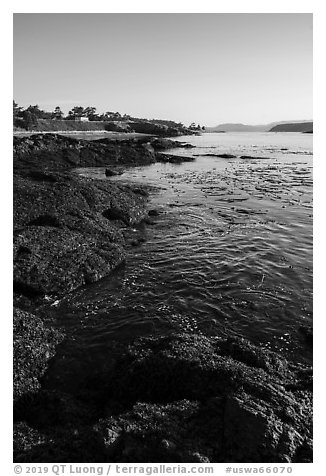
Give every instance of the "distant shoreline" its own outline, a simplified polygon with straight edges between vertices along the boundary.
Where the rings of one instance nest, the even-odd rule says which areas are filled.
[[[14,131],[13,137],[20,138],[29,137],[35,135],[58,135],[80,139],[80,138],[96,140],[96,139],[105,138],[115,140],[123,140],[144,139],[148,138],[148,140],[154,136],[152,134],[148,134],[132,132],[127,133],[127,132],[104,131],[100,131],[93,130],[95,131],[23,131]]]

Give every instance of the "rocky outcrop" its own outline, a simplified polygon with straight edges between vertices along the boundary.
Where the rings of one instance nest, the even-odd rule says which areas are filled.
[[[188,143],[173,140],[165,138],[152,138],[150,141],[151,146],[153,147],[155,151],[160,151],[169,149],[174,148],[194,148],[196,147]]]
[[[272,160],[275,158],[269,157],[253,156],[246,155],[242,155],[241,157],[240,155],[240,159],[249,160]]]
[[[127,413],[101,421],[97,428],[101,434],[109,457],[117,461],[158,462],[170,461],[205,462],[285,462],[304,461],[311,458],[312,419],[311,410],[311,369],[302,367],[295,368],[274,353],[257,348],[245,340],[233,338],[226,339],[210,338],[196,335],[182,334],[166,337],[140,339],[131,346],[118,364],[108,387],[110,396],[133,407]]]
[[[14,137],[14,170],[22,173],[25,171],[45,169],[50,170],[59,170],[70,169],[76,167],[95,167],[117,165],[149,164],[156,161],[154,149],[146,142],[136,140],[116,141],[109,139],[105,139],[90,141],[67,137],[56,134],[36,134],[29,137]]]
[[[184,135],[189,135],[197,133],[181,125],[179,126],[175,125],[173,126],[166,124],[161,123],[157,123],[153,121],[148,121],[142,120],[144,121],[134,121],[129,122],[129,126],[134,132],[147,134],[151,134],[156,136],[167,137],[174,137]]]
[[[14,285],[17,292],[27,295],[64,294],[82,285],[96,281],[110,273],[125,258],[122,228],[137,223],[146,217],[146,192],[130,187],[103,181],[95,181],[68,174],[51,172],[43,174],[39,171],[36,175],[32,172],[29,177],[16,176],[14,186]]]
[[[223,153],[221,154],[208,153],[206,154],[202,154],[203,156],[214,157],[229,159],[236,158],[236,156],[232,154]]]
[[[40,319],[34,315],[19,309],[14,309],[13,328],[14,339],[13,346],[13,368],[14,374],[13,379],[14,401],[16,404],[18,400],[35,393],[39,390],[40,386],[39,379],[44,373],[47,367],[48,361],[54,355],[56,346],[63,338],[62,334],[58,331],[52,328],[47,328]]]
[[[14,171],[20,174],[30,175],[33,171],[36,175],[43,171],[59,171],[82,167],[114,167],[126,165],[140,165],[149,164],[161,159],[160,151],[170,148],[180,147],[187,148],[192,146],[186,143],[161,138],[145,136],[123,140],[114,140],[114,138],[106,138],[90,141],[50,133],[48,134],[35,134],[28,137],[14,137]]]
[[[172,154],[162,153],[157,153],[157,159],[159,162],[168,163],[176,163],[189,162],[193,161],[197,158],[193,156],[180,156]]]
[[[124,170],[120,168],[116,167],[112,168],[106,168],[105,170],[105,174],[108,178],[109,177],[120,175],[124,172]]]
[[[111,182],[82,178],[68,170],[79,164],[90,165],[108,163],[114,166],[116,162],[151,161],[156,157],[148,144],[94,144],[49,134],[14,140],[14,299],[17,306],[14,317],[14,395],[15,409],[14,449],[16,461],[70,461],[74,460],[85,461],[100,460],[100,443],[94,447],[94,433],[87,424],[90,413],[89,404],[86,408],[65,394],[50,394],[42,389],[40,382],[50,359],[55,354],[55,347],[62,337],[60,333],[45,324],[34,312],[43,317],[44,313],[37,312],[39,305],[44,303],[45,296],[64,295],[82,285],[94,282],[109,274],[125,257],[124,229],[141,221],[147,216],[146,205],[148,195],[145,187],[122,186]],[[21,309],[33,310],[32,314]],[[87,433],[83,428],[87,425]]]
[[[312,422],[311,369],[302,365],[294,366],[274,353],[257,347],[245,340],[237,338],[206,337],[193,334],[180,334],[161,337],[149,337],[136,340],[117,361],[111,372],[105,371],[97,375],[97,403],[85,401],[85,393],[80,400],[58,394],[39,393],[32,406],[25,410],[25,420],[28,426],[23,427],[18,423],[19,436],[16,451],[21,461],[45,461],[50,447],[64,461],[72,461],[72,455],[88,454],[89,462],[101,457],[101,462],[190,462],[198,463],[238,462],[310,462],[312,458]],[[54,413],[61,414],[60,418],[53,420]],[[43,447],[37,444],[43,437]],[[37,436],[35,430],[42,431]]]

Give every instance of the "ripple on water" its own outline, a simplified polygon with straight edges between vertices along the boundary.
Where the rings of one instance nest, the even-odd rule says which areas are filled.
[[[159,164],[131,169],[113,180],[122,182],[130,180],[160,186],[151,198],[150,207],[161,210],[153,226],[147,228],[146,235],[147,241],[140,246],[130,250],[126,265],[115,271],[111,277],[77,291],[51,307],[50,311],[67,330],[68,337],[62,351],[67,356],[72,369],[89,369],[94,361],[105,363],[109,356],[116,351],[112,341],[126,341],[137,335],[185,330],[207,334],[234,334],[244,336],[263,346],[279,351],[297,361],[311,361],[311,354],[298,330],[300,325],[312,323],[312,189],[311,150],[305,149],[299,142],[307,139],[298,138],[299,144],[290,144],[288,136],[283,143],[265,145],[275,157],[267,161],[197,157],[194,162],[183,164]],[[253,138],[249,144],[241,144],[241,155],[250,155],[254,149],[256,156],[262,155],[262,144],[252,145]],[[52,375],[61,376],[69,373],[60,356],[54,364]],[[218,150],[239,156],[239,145]],[[93,176],[107,180],[102,169],[96,168]],[[200,141],[209,140],[193,138],[196,146],[205,147]],[[92,177],[92,169],[78,171]],[[283,137],[274,138],[268,137],[268,141],[281,141]],[[198,147],[186,154],[201,152]]]

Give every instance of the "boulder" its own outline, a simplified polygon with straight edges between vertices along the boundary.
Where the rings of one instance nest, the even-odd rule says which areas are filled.
[[[311,374],[311,368],[303,366],[293,366],[280,356],[255,346],[244,339],[230,338],[206,337],[194,334],[180,334],[163,337],[152,337],[137,339],[118,362],[107,384],[106,391],[110,399],[126,406],[133,406],[132,410],[115,418],[105,421],[101,427],[102,432],[110,429],[115,431],[114,446],[107,442],[108,450],[123,461],[150,461],[151,456],[158,462],[163,462],[168,458],[166,448],[175,448],[167,461],[196,461],[194,454],[201,455],[202,461],[219,462],[298,462],[307,460],[312,439],[312,394],[306,373]],[[218,434],[207,440],[199,428],[206,428],[208,436],[214,427]],[[188,437],[192,434],[192,444],[190,453],[181,452],[181,448],[188,448]],[[176,422],[175,414],[180,405],[186,410],[177,413],[178,417]],[[161,445],[162,440],[172,441],[173,445]],[[145,406],[139,406],[138,402],[143,402]],[[162,430],[164,421],[166,432]],[[201,418],[206,422],[202,426]]]
[[[14,275],[15,291],[26,295],[65,294],[82,285],[96,281],[107,275],[125,259],[124,245],[125,241],[120,227],[137,224],[147,216],[146,207],[147,193],[139,194],[139,187],[134,191],[131,186],[123,186],[99,180],[91,180],[68,174],[51,172],[52,180],[40,180],[16,175],[14,181]]]
[[[50,327],[50,329],[44,325],[41,319],[30,313],[14,308],[13,331],[14,340],[13,345],[13,364],[14,376],[13,380],[14,402],[22,398],[37,392],[40,386],[39,379],[46,371],[49,359],[54,356],[56,345],[62,340],[63,336],[60,332]]]
[[[222,449],[222,435],[223,417],[220,404],[215,398],[203,405],[195,401],[184,400],[166,404],[154,404],[138,403],[128,412],[119,416],[101,420],[94,426],[95,430],[99,435],[105,447],[107,459],[111,461],[143,463],[158,463],[162,462],[171,463],[208,463],[215,460]]]
[[[119,264],[124,260],[124,250],[116,244],[104,242],[78,232],[46,226],[32,226],[15,234],[14,245],[14,291],[27,295],[59,295],[68,293],[80,286],[97,281],[107,275]]]
[[[123,173],[123,169],[113,168],[115,169],[110,168],[106,168],[105,170],[105,174],[108,178],[109,177],[120,175]]]

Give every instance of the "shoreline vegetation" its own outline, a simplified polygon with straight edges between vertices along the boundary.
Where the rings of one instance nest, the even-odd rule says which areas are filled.
[[[187,128],[184,124],[169,120],[151,119],[137,118],[126,114],[122,115],[118,112],[109,111],[104,113],[97,113],[95,107],[88,107],[76,106],[70,110],[66,116],[58,105],[54,111],[50,112],[40,109],[38,105],[30,106],[25,109],[21,107],[13,100],[13,123],[14,133],[31,132],[41,132],[76,131],[100,131],[151,134],[158,135],[162,137],[174,137],[183,135],[197,134],[206,129],[198,124],[192,123]]]
[[[47,317],[46,305],[78,288],[95,282],[108,275],[125,260],[127,247],[140,245],[144,239],[141,230],[130,240],[128,230],[131,226],[152,224],[155,210],[148,210],[149,187],[133,184],[123,185],[107,180],[88,179],[77,175],[73,170],[79,167],[106,167],[108,177],[120,172],[121,168],[150,164],[160,160],[175,161],[177,157],[164,153],[171,148],[192,146],[165,137],[166,129],[161,134],[133,136],[116,140],[111,136],[91,141],[50,133],[39,133],[14,139],[14,462],[188,462],[203,463],[226,462],[312,462],[312,369],[302,364],[295,365],[273,352],[257,347],[245,339],[211,337],[188,332],[135,339],[123,348],[120,355],[105,369],[97,368],[92,379],[86,379],[81,388],[72,395],[56,389],[48,390],[43,384],[44,374],[64,336],[64,329],[56,330]],[[196,160],[188,157],[177,160]]]

